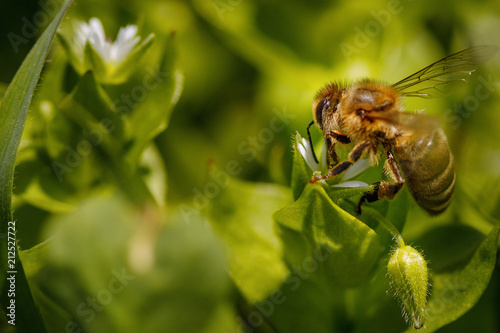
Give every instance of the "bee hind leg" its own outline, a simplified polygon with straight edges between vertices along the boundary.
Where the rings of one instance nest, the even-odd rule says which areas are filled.
[[[365,193],[360,200],[357,206],[357,210],[356,211],[359,216],[361,213],[361,208],[362,204],[366,201],[371,202],[377,201],[385,197],[389,200],[392,200],[396,194],[400,191],[404,184],[404,180],[402,176],[393,154],[389,146],[385,146],[386,151],[387,155],[386,166],[385,168],[387,173],[393,181],[392,182],[386,181],[381,181],[374,183],[373,191]]]
[[[393,183],[386,181],[381,181],[374,183],[373,191],[368,192],[363,195],[358,203],[356,211],[359,216],[361,213],[361,207],[364,202],[374,202],[379,200],[385,197],[389,200],[392,200],[394,197],[404,185],[404,181],[399,183]]]

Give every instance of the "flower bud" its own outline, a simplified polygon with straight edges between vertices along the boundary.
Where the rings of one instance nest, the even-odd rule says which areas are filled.
[[[395,292],[395,295],[401,300],[406,320],[411,320],[414,328],[417,329],[422,328],[424,325],[427,307],[428,273],[427,264],[421,253],[416,250],[412,247],[407,245],[399,248],[393,252],[387,265],[387,269],[390,280],[391,286]]]

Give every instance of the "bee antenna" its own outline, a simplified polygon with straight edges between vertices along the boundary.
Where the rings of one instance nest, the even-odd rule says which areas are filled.
[[[315,162],[319,164],[319,162],[316,156],[310,133],[310,127],[314,124],[314,120],[310,122],[307,127],[307,132],[308,138],[311,148]]]

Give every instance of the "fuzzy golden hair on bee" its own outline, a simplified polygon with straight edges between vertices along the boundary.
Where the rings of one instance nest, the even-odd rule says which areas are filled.
[[[315,101],[320,100],[324,98],[329,94],[338,90],[342,89],[338,82],[333,81],[325,84],[316,94],[314,98]]]
[[[340,125],[348,134],[352,141],[378,140],[381,138],[392,139],[398,135],[398,128],[385,119],[385,113],[390,114],[403,111],[400,94],[389,85],[369,80],[363,80],[351,86],[347,89],[340,102],[340,112],[342,113]]]

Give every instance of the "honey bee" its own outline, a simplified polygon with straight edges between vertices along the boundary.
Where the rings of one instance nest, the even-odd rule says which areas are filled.
[[[324,180],[342,173],[363,156],[367,157],[372,165],[376,165],[384,151],[386,156],[384,171],[388,178],[375,183],[372,191],[364,194],[358,203],[357,212],[361,214],[361,207],[364,202],[373,202],[386,197],[389,201],[399,192],[405,183],[418,205],[431,215],[437,215],[445,211],[451,201],[455,185],[454,159],[450,151],[446,137],[437,119],[426,114],[404,111],[402,98],[410,97],[432,98],[448,94],[444,89],[454,82],[465,82],[478,65],[494,56],[499,49],[495,46],[478,46],[461,51],[446,57],[430,65],[392,85],[369,79],[346,85],[335,83],[329,83],[318,92],[313,103],[313,120],[307,127],[308,139],[313,146],[309,129],[315,123],[322,132],[325,140],[329,170],[324,176],[316,176],[312,181]],[[338,144],[354,143],[346,161],[340,162],[335,149]]]

